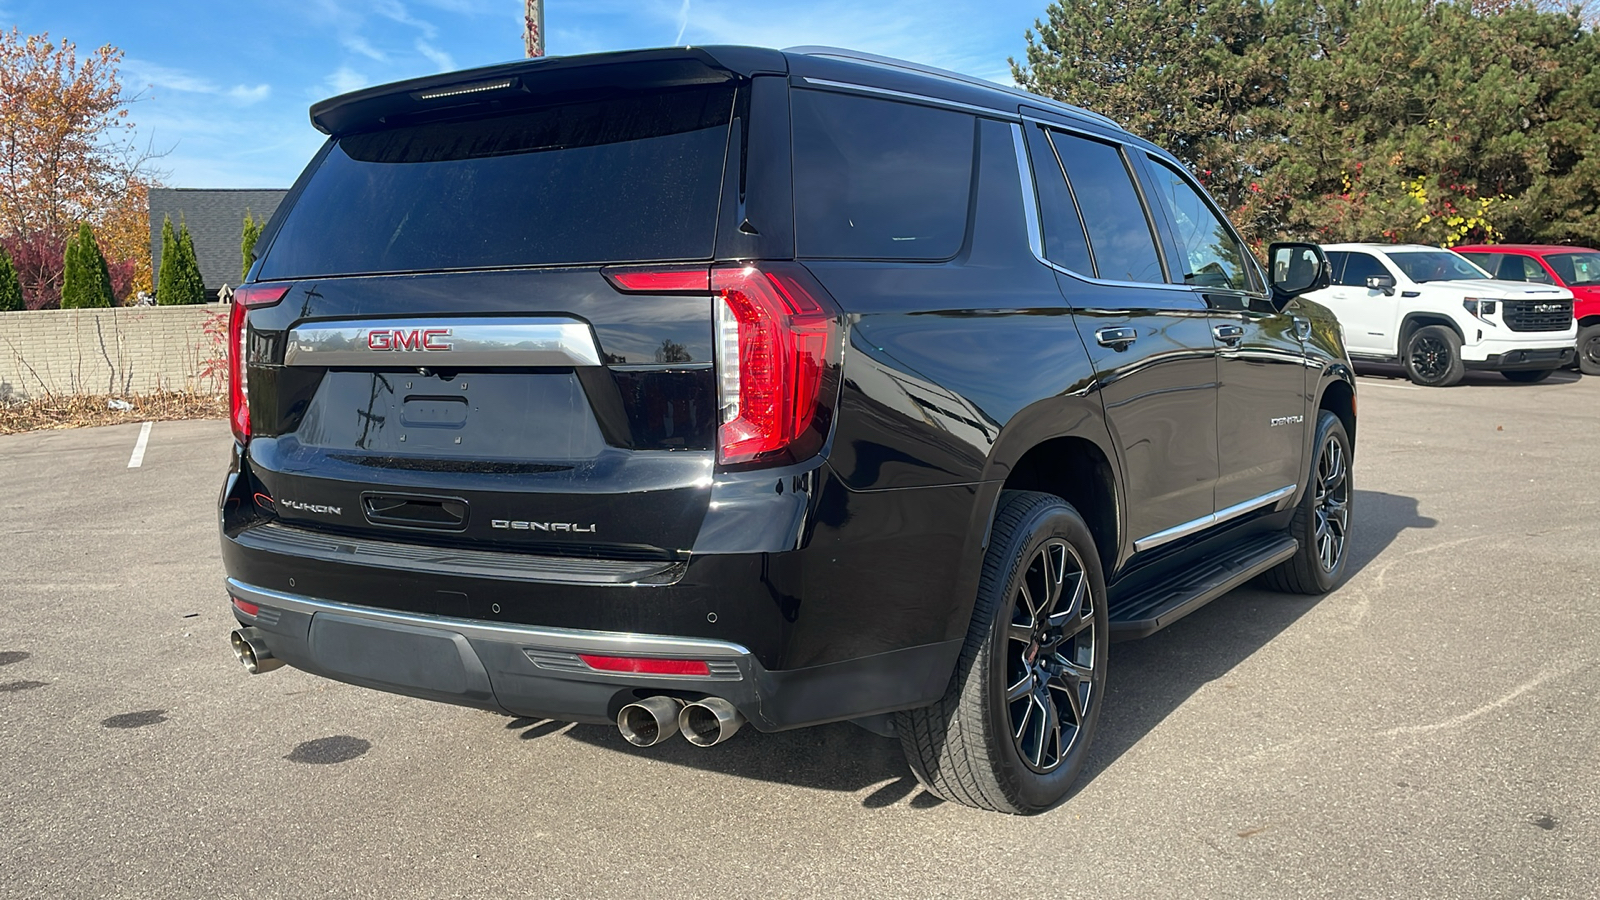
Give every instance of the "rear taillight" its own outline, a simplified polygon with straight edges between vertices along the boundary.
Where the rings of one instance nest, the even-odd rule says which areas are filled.
[[[234,291],[229,321],[227,354],[228,362],[230,406],[230,419],[234,436],[242,444],[248,442],[251,432],[246,371],[246,320],[249,309],[270,306],[281,301],[290,288],[285,284],[253,284],[241,286]]]
[[[822,288],[802,266],[790,263],[763,263],[711,269],[716,324],[715,345],[721,415],[718,459],[721,464],[780,463],[800,460],[822,448],[837,392],[836,367],[840,350],[841,322]]]

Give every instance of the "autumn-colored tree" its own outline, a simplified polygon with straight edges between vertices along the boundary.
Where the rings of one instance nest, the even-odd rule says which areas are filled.
[[[247,208],[243,222],[243,227],[241,243],[242,268],[241,273],[241,283],[246,279],[255,259],[254,248],[262,232],[265,222],[261,220],[254,219],[251,213]]]
[[[62,309],[110,307],[114,305],[114,296],[107,263],[97,244],[93,230],[88,223],[82,223],[76,235],[68,241],[64,256],[64,276],[60,304]]]
[[[141,271],[148,272],[147,224],[144,192],[154,175],[148,169],[150,155],[139,151],[133,140],[133,125],[118,73],[122,53],[108,45],[81,56],[72,41],[52,42],[47,34],[24,36],[15,28],[0,32],[0,235],[14,251],[29,308],[54,305],[61,289],[61,252],[80,221],[103,226],[114,269],[124,269],[124,281],[137,282]],[[23,265],[17,245],[40,249],[55,247],[58,252],[36,254],[35,266]]]
[[[0,245],[0,312],[19,311],[25,309],[21,286],[16,269],[8,252]]]

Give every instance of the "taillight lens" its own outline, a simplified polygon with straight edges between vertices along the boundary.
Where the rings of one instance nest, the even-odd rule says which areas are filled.
[[[711,282],[715,307],[717,364],[721,420],[718,457],[722,464],[796,461],[820,449],[838,388],[834,375],[841,335],[840,319],[820,285],[798,264],[762,263],[712,269]]]
[[[248,442],[251,432],[246,373],[246,320],[249,309],[270,306],[281,301],[290,288],[288,284],[253,284],[241,286],[235,290],[229,320],[227,353],[229,378],[230,420],[235,438],[242,444]]]

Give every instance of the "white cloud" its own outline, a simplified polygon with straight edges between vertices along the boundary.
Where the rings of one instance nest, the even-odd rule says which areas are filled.
[[[323,83],[324,90],[316,92],[318,96],[344,94],[367,86],[372,83],[370,79],[346,66],[341,66],[327,77]]]
[[[426,39],[434,39],[437,34],[437,29],[429,22],[413,17],[404,5],[396,0],[379,0],[374,5],[374,10],[380,15],[402,24],[417,28]]]
[[[434,64],[440,72],[450,71],[457,67],[452,56],[448,53],[431,45],[426,41],[419,38],[416,42],[416,50]]]
[[[271,86],[264,83],[251,86],[241,84],[225,88],[212,81],[180,69],[139,60],[126,60],[123,66],[130,76],[128,80],[136,83],[143,82],[152,88],[229,98],[243,106],[259,102],[270,96]]]
[[[388,58],[387,54],[376,48],[365,38],[356,34],[348,34],[340,36],[340,44],[346,49],[379,62],[387,62]]]

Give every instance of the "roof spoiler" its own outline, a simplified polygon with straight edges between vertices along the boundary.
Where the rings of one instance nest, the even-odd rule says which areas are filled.
[[[667,87],[718,83],[759,74],[787,74],[787,63],[782,53],[765,48],[719,47],[685,47],[531,59],[418,78],[362,89],[318,102],[309,109],[313,127],[332,136],[379,127],[416,116],[448,110],[465,111],[473,107],[512,107],[533,103],[551,94],[624,87]]]

